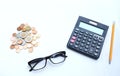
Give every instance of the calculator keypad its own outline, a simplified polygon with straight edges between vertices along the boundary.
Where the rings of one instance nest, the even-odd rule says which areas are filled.
[[[105,38],[101,36],[96,34],[85,31],[78,28],[74,28],[76,29],[74,30],[72,35],[68,43],[68,47],[69,47],[75,50],[85,54],[96,59],[99,57],[101,50],[104,39]]]

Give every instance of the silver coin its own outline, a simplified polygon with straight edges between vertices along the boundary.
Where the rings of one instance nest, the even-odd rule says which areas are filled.
[[[32,42],[32,37],[31,36],[27,36],[25,39],[26,42]]]

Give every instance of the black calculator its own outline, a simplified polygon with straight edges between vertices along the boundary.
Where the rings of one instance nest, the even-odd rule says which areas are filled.
[[[94,59],[98,59],[100,55],[104,42],[107,32],[109,27],[108,26],[98,22],[92,20],[81,16],[80,15],[75,26],[68,42],[67,45],[68,48],[73,50],[77,52],[85,55]]]

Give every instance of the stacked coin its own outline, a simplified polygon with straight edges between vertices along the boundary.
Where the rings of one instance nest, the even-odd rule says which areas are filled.
[[[39,33],[38,35],[36,28],[35,30],[35,27],[31,27],[27,24],[22,24],[18,27],[17,28],[18,33],[17,31],[17,33],[13,33],[12,35],[11,42],[12,40],[12,44],[10,46],[11,49],[15,49],[18,54],[20,51],[20,50],[24,50],[28,49],[28,50],[31,54],[33,51],[33,47],[37,47],[39,43],[38,40],[40,37]]]

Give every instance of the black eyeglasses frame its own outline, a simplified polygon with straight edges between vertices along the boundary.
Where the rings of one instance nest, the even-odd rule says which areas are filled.
[[[35,70],[33,71],[39,70],[45,68],[47,64],[47,60],[49,59],[53,64],[58,64],[64,62],[67,56],[66,57],[66,52],[65,51],[62,51],[55,53],[51,55],[45,57],[37,58],[34,59],[29,61],[28,64],[29,65],[31,69],[29,71]],[[54,57],[59,56],[64,57],[64,60],[60,61],[61,62],[56,63],[50,59],[52,58],[56,58]],[[35,66],[42,61],[45,60],[45,62],[44,66],[38,69],[34,69]],[[33,66],[31,65],[34,64]]]

